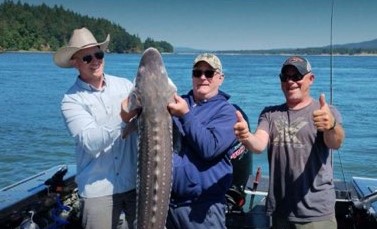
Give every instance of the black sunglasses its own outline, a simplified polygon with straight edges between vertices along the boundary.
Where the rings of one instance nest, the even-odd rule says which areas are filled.
[[[296,73],[296,74],[291,76],[283,74],[281,74],[279,75],[281,82],[287,82],[288,80],[289,79],[290,79],[295,82],[299,81],[303,79],[304,75],[299,74],[301,73]]]
[[[86,55],[82,57],[82,61],[87,64],[88,64],[93,60],[93,56],[94,54],[94,57],[98,60],[102,60],[104,57],[104,52],[102,51],[97,51],[99,52],[95,52],[92,56],[91,54]]]
[[[213,78],[216,71],[214,70],[205,70],[203,71],[198,69],[194,69],[193,71],[192,69],[192,73],[193,77],[198,78],[199,78],[204,74],[206,78]]]

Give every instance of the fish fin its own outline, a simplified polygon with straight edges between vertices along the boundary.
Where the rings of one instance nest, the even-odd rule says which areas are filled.
[[[127,112],[129,112],[133,110],[138,109],[142,107],[141,103],[140,98],[138,95],[138,91],[137,88],[133,88],[129,96],[128,97],[128,105],[125,110]]]
[[[168,103],[172,103],[175,102],[174,98],[174,94],[177,93],[177,88],[173,81],[172,81],[170,77],[168,77],[168,83],[169,87],[168,89],[168,93],[170,96],[168,100]]]

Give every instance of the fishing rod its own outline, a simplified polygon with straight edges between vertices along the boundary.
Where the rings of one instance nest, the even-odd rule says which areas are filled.
[[[331,10],[330,19],[330,105],[334,104],[333,103],[333,87],[332,83],[333,77],[333,24],[334,6],[334,1],[336,0],[332,0]],[[330,149],[331,163],[332,168],[334,168],[333,151],[334,150]]]
[[[333,24],[334,6],[334,1],[336,0],[332,0],[330,19],[330,51],[329,49],[330,57],[330,79],[330,105],[333,105],[333,87],[332,83],[333,77]],[[334,168],[333,151],[330,147],[330,151],[329,151],[331,159],[331,164],[332,168]]]
[[[334,58],[333,51],[333,20],[334,16],[335,0],[332,0],[331,3],[331,7],[330,26],[330,105],[333,105],[333,56]],[[340,154],[340,150],[338,150],[338,155],[340,167],[342,175],[343,181],[344,182],[347,194],[347,198],[350,199],[351,199],[351,195],[346,181],[344,171]],[[334,169],[333,150],[334,149],[330,149],[331,163],[331,164]]]
[[[349,189],[348,184],[345,178],[344,170],[341,159],[340,150],[338,150],[338,155],[342,176],[345,187],[346,195],[347,199],[352,201],[354,208],[364,210],[366,214],[377,218],[377,213],[369,211],[372,204],[377,201],[377,190],[373,190],[370,194],[363,197],[359,199],[352,200],[350,188]],[[334,10],[335,0],[332,0],[330,26],[330,104],[333,105],[333,56],[334,58],[333,51],[333,24]],[[363,222],[358,222],[360,219],[355,218],[353,228],[357,228],[358,223],[362,223],[358,226],[363,225]],[[334,150],[330,149],[331,159],[332,167],[333,165],[333,151]],[[352,210],[350,213],[355,214]]]
[[[334,8],[335,0],[332,0],[331,12],[330,25],[330,103],[332,106],[333,102],[333,22]]]

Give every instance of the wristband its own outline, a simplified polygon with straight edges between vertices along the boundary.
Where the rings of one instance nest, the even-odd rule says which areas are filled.
[[[329,131],[334,129],[335,128],[337,124],[336,119],[334,119],[333,126],[327,130],[329,130]]]

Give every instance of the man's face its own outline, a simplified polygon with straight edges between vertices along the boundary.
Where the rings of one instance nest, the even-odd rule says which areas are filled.
[[[223,75],[217,69],[213,69],[209,64],[203,61],[200,61],[202,62],[198,62],[194,67],[193,70],[198,72],[198,75],[192,75],[193,90],[194,94],[196,100],[201,100],[208,99],[218,94],[218,92],[219,88],[223,81]],[[206,70],[207,72],[207,77],[205,74]],[[214,74],[209,74],[211,72]],[[201,70],[201,75],[200,73]]]
[[[314,77],[312,73],[308,73],[304,75],[302,79],[296,81],[297,77],[294,77],[298,74],[300,74],[294,66],[287,66],[282,74],[286,76],[286,81],[281,81],[281,87],[284,94],[286,98],[288,104],[295,104],[295,105],[309,98],[310,98],[310,86],[313,82],[314,81]]]
[[[83,49],[74,54],[73,59],[72,57],[73,64],[78,70],[80,73],[80,78],[84,81],[88,83],[94,82],[99,80],[103,78],[102,77],[104,72],[104,54],[102,50],[100,50],[98,46],[94,46],[96,47],[92,47],[85,49]]]

